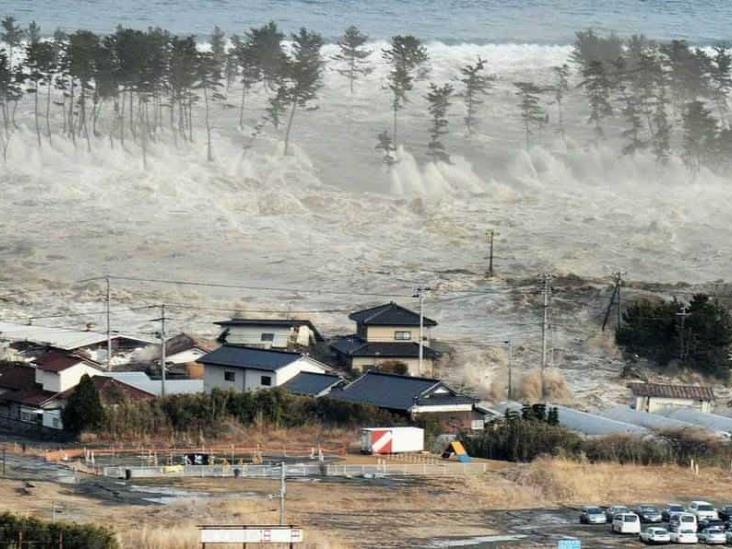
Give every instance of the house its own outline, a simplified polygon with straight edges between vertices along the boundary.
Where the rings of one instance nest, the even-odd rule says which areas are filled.
[[[35,381],[44,391],[55,394],[66,391],[77,385],[83,375],[95,376],[100,373],[101,369],[97,363],[80,355],[51,350],[31,362],[35,367]]]
[[[705,413],[711,413],[715,399],[712,388],[705,386],[679,385],[650,383],[629,383],[632,394],[631,406],[636,410],[653,413],[666,408],[693,408]]]
[[[233,389],[239,391],[246,391],[277,387],[282,385],[302,372],[327,373],[329,367],[305,355],[295,352],[257,348],[248,346],[226,344],[198,360],[204,367],[204,390],[209,393],[214,389]]]
[[[281,349],[290,350],[311,348],[324,340],[310,320],[286,319],[256,319],[234,318],[226,321],[215,322],[223,329],[218,338],[219,342],[224,343],[269,349]]]
[[[166,364],[173,365],[194,363],[205,354],[210,352],[218,347],[214,342],[205,340],[182,333],[171,338],[166,341]]]
[[[64,368],[62,358],[52,356],[40,361],[44,364],[35,367],[22,364],[3,365],[0,370],[0,416],[53,429],[63,429],[62,412],[70,395],[74,392],[81,375],[72,386],[71,382],[82,368],[77,362]],[[154,398],[154,395],[119,381],[94,374],[99,372],[88,370],[83,372],[94,376],[91,379],[99,392],[102,403],[106,405],[116,404],[122,399],[134,400]],[[62,391],[52,390],[64,386],[68,387]],[[58,374],[58,379],[54,378],[53,374]]]
[[[340,389],[332,390],[328,396],[334,399],[375,406],[396,414],[407,416],[411,419],[435,419],[445,426],[456,430],[465,428],[479,430],[483,428],[483,415],[476,406],[477,402],[474,398],[458,393],[437,379],[386,373],[371,370],[367,372],[351,383]]]
[[[416,376],[432,373],[434,361],[439,357],[439,353],[429,347],[431,339],[430,328],[437,326],[437,322],[427,317],[422,317],[422,331],[423,335],[422,350],[422,368],[419,359],[420,315],[393,302],[353,313],[348,317],[356,323],[356,334],[338,338],[331,343],[331,347],[340,363],[358,372],[362,372],[372,369],[390,369],[397,373],[406,373]]]
[[[338,374],[325,373],[301,372],[282,385],[282,388],[294,394],[306,396],[319,397],[326,395],[335,388],[343,384],[344,380]]]
[[[60,328],[22,324],[0,322],[0,341],[6,342],[16,349],[27,351],[43,351],[52,349],[82,353],[100,362],[106,361],[107,349],[107,334],[88,330],[78,331]],[[150,345],[151,341],[120,334],[111,334],[113,352],[119,352],[130,351]]]

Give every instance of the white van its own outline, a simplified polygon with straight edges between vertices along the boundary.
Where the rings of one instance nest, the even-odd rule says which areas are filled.
[[[696,515],[692,513],[685,512],[681,513],[672,513],[669,520],[669,530],[677,531],[680,529],[690,530],[696,533],[698,529],[698,523]]]
[[[621,534],[639,534],[641,531],[641,525],[639,516],[634,513],[622,513],[616,514],[613,518],[612,527],[613,532]]]
[[[704,519],[718,520],[719,518],[717,510],[709,503],[705,501],[692,501],[688,507],[688,511],[696,516],[698,520],[706,520]]]

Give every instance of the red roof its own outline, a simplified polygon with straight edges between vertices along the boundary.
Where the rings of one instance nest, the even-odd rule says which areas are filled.
[[[59,395],[56,393],[43,390],[39,384],[37,386],[8,393],[3,394],[0,398],[4,400],[14,402],[33,407],[41,407]]]
[[[33,361],[40,370],[58,373],[76,365],[82,362],[88,365],[94,365],[94,363],[88,359],[74,354],[52,350]]]
[[[99,393],[102,403],[107,404],[114,404],[121,398],[119,397],[134,401],[153,399],[156,395],[133,386],[113,378],[105,376],[94,376],[91,378],[94,385]],[[68,399],[71,394],[75,391],[76,386],[58,395],[60,399]]]
[[[16,363],[2,363],[0,366],[0,388],[11,390],[17,390],[34,387],[35,383],[35,369],[27,365]]]

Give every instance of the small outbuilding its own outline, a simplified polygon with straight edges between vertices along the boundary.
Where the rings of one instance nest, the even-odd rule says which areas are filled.
[[[711,413],[715,399],[712,388],[707,386],[643,383],[630,383],[629,387],[632,393],[632,401],[631,406],[636,410],[653,413],[666,408],[693,408],[705,413]]]

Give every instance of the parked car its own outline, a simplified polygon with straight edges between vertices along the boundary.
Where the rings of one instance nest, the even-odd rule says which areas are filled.
[[[726,544],[727,539],[724,530],[720,527],[709,527],[711,528],[706,528],[698,533],[698,541],[710,545],[721,545]]]
[[[643,531],[639,535],[639,540],[647,544],[663,544],[670,543],[670,534],[667,529],[660,527],[650,527]]]
[[[634,511],[640,518],[641,522],[646,523],[658,523],[662,522],[662,514],[660,510],[655,506],[651,505],[641,505]]]
[[[622,513],[631,513],[631,511],[628,507],[620,505],[616,505],[606,508],[606,518],[608,523],[612,522],[615,516],[616,515]]]
[[[680,504],[676,503],[670,503],[662,510],[662,520],[665,522],[669,522],[672,514],[687,512],[684,506]]]
[[[720,519],[717,512],[713,505],[705,501],[697,500],[691,502],[689,506],[688,511],[696,516],[698,521],[706,519]]]
[[[685,544],[694,544],[698,543],[698,538],[696,532],[690,529],[686,528],[681,528],[678,530],[670,532],[670,539],[672,543]]]
[[[725,531],[726,525],[722,520],[716,519],[704,519],[699,521],[698,520],[697,531],[699,532],[705,529],[716,527],[720,528]]]
[[[681,529],[686,529],[697,533],[698,527],[698,522],[696,516],[691,513],[684,512],[682,513],[672,513],[669,522],[669,529],[672,531],[677,531]]]
[[[723,506],[718,509],[718,514],[720,519],[726,522],[732,519],[732,505],[728,504]]]
[[[726,533],[726,540],[727,544],[732,544],[732,530],[728,530]]]
[[[584,507],[580,515],[580,522],[584,524],[607,524],[607,518],[605,512],[600,507],[594,506],[588,506]]]
[[[640,534],[641,529],[639,516],[634,513],[630,512],[615,514],[612,524],[612,530],[614,533],[625,534]]]

